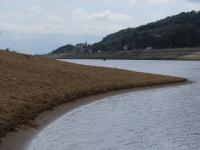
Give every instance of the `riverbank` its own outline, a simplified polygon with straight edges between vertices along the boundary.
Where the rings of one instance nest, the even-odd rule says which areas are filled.
[[[0,144],[0,149],[3,150],[27,150],[28,147],[33,138],[39,134],[43,129],[56,120],[67,113],[77,108],[102,99],[126,93],[135,92],[142,90],[144,91],[145,90],[171,87],[178,86],[183,86],[186,84],[191,84],[191,82],[186,82],[184,83],[179,83],[171,85],[160,85],[152,87],[140,88],[136,88],[132,89],[122,90],[111,92],[106,93],[79,99],[75,101],[60,105],[52,110],[46,111],[40,114],[36,119],[32,121],[33,124],[37,124],[37,127],[32,128],[34,127],[21,126],[21,127],[17,129],[17,132],[10,132],[7,136],[3,138],[1,143]]]
[[[122,51],[118,51],[92,52],[85,52],[71,51],[61,54],[63,53],[53,54],[48,54],[43,57],[62,59],[114,59],[121,60],[119,59],[126,60],[200,60],[200,48],[196,47],[198,48],[183,48],[159,49],[139,50]]]
[[[21,127],[21,125],[27,125],[33,127],[38,126],[30,121],[34,119],[44,111],[50,110],[62,104],[71,102],[77,99],[106,92],[139,87],[143,87],[166,84],[178,83],[186,81],[186,79],[182,78],[135,72],[131,71],[114,69],[102,67],[94,67],[62,62],[54,60],[10,52],[0,51],[0,84],[0,137],[5,136],[8,132],[16,130],[17,127]]]

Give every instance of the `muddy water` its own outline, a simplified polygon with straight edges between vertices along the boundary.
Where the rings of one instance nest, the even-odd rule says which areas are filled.
[[[30,144],[27,150],[199,150],[200,148],[200,62],[172,61],[128,61],[114,60],[110,61],[94,60],[69,60],[72,62],[91,65],[122,68],[125,69],[147,72],[181,76],[193,81],[193,84],[188,84],[163,88],[156,88],[152,89],[135,91],[105,98],[95,102],[76,109],[66,114],[48,126],[36,136]]]

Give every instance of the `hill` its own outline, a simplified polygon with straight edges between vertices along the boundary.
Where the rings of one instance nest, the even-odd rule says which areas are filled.
[[[176,48],[191,47],[195,47],[200,46],[200,12],[197,12],[194,11],[186,13],[184,12],[174,16],[168,17],[164,19],[135,28],[129,28],[107,36],[100,42],[93,45],[93,49],[96,50],[101,49],[99,50],[107,51],[126,50],[141,49],[152,48],[156,49],[167,48]]]
[[[154,22],[134,28],[125,29],[107,36],[101,41],[92,45],[88,45],[84,43],[80,43],[75,46],[68,44],[57,49],[52,52],[54,54],[64,53],[68,53],[74,51],[78,53],[86,52],[109,51],[137,50],[148,49],[163,49],[163,48],[167,49],[171,48],[200,47],[200,12],[192,11],[190,12],[185,12]]]
[[[60,47],[57,49],[53,51],[52,50],[52,54],[59,54],[63,53],[76,52],[80,52],[78,53],[83,52],[88,52],[92,50],[92,46],[90,44],[84,43],[79,43],[75,45],[69,44],[65,45],[61,47]]]
[[[2,51],[0,49],[0,120],[0,138],[20,125],[29,124],[31,120],[37,117],[43,111],[51,109],[56,106],[65,103],[75,100],[75,99],[116,90],[123,89],[156,85],[175,83],[186,81],[186,79],[175,77],[166,76],[122,70],[100,67],[93,67],[63,62],[51,59],[43,58],[10,52]]]

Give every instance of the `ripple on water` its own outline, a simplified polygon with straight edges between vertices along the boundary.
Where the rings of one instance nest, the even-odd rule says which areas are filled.
[[[28,150],[95,150],[167,150],[200,150],[200,144],[200,77],[200,62],[170,61],[110,61],[90,60],[70,60],[73,62],[95,65],[99,65],[110,67],[114,67],[126,69],[165,74],[182,76],[194,81],[194,83],[180,86],[153,89],[131,92],[105,98],[99,101],[83,106],[68,113],[47,127],[33,139],[29,146]]]

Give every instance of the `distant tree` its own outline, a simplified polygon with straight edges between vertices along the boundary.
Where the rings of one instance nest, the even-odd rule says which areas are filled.
[[[72,51],[81,52],[86,52],[91,50],[91,45],[86,42],[84,43],[79,43],[75,45],[69,44],[63,46],[53,51],[52,50],[52,54],[65,53]]]
[[[92,47],[95,50],[109,51],[114,51],[122,50],[124,49],[124,45],[127,45],[129,51],[130,50],[141,49],[145,49],[148,47],[159,48],[192,47],[200,46],[200,12],[192,11],[193,12],[184,13],[184,12],[174,16],[165,18],[156,22],[151,23],[135,28],[130,28],[111,34],[107,36],[100,42],[93,44]]]

